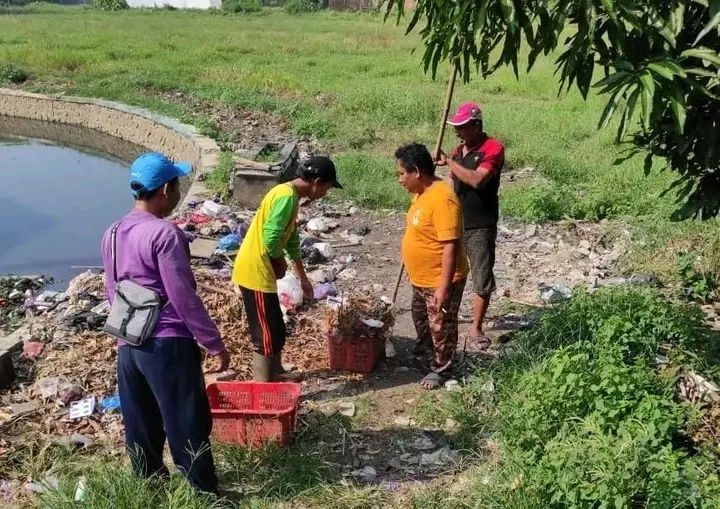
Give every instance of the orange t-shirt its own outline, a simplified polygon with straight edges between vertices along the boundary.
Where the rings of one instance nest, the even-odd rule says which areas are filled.
[[[442,258],[444,242],[461,239],[457,252],[456,271],[453,277],[453,283],[466,277],[468,270],[467,261],[462,244],[463,225],[461,208],[458,198],[450,187],[442,181],[436,181],[421,194],[414,197],[406,217],[406,227],[402,242],[402,256],[409,279],[414,286],[425,288],[436,288],[440,285],[442,276]]]

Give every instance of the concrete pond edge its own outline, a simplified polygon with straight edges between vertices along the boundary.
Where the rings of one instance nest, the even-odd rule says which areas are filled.
[[[194,127],[144,109],[115,102],[100,99],[45,95],[13,89],[0,88],[0,123],[4,118],[7,122],[17,119],[41,122],[47,126],[57,126],[59,133],[65,127],[93,131],[135,146],[143,150],[161,152],[175,160],[191,161],[194,170],[191,178],[183,184],[184,203],[207,196],[208,192],[199,176],[210,173],[218,163],[221,150],[215,141],[199,133]],[[12,370],[11,355],[19,349],[31,330],[27,324],[7,336],[0,338],[0,389],[5,375],[12,376],[7,370]],[[21,132],[15,134],[55,141],[53,134]],[[107,155],[127,159],[127,153],[119,154],[114,152],[112,145],[104,144]],[[99,146],[83,143],[89,147],[102,150]],[[12,125],[7,128],[12,132]]]

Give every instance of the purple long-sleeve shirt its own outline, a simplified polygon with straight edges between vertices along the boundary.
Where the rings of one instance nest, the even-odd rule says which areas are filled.
[[[196,292],[197,287],[190,265],[189,244],[183,232],[175,225],[148,212],[135,209],[122,218],[117,233],[117,280],[128,279],[159,294],[168,303],[161,312],[152,336],[157,338],[192,337],[212,356],[225,350],[220,334]],[[103,234],[102,245],[103,262],[107,281],[106,287],[108,298],[112,304],[115,290],[111,249],[111,227]]]

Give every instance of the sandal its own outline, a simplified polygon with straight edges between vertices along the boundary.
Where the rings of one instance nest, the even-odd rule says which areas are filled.
[[[432,390],[440,388],[444,384],[445,380],[443,376],[435,372],[430,372],[419,382],[420,386],[424,389],[428,390]]]
[[[488,350],[492,343],[491,339],[483,333],[481,333],[476,336],[469,337],[466,345],[465,350],[472,353],[477,353],[484,352]]]

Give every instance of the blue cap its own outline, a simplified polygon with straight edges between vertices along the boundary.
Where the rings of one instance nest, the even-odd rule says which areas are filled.
[[[162,154],[155,152],[148,152],[139,156],[131,165],[129,179],[133,194],[136,198],[140,192],[147,192],[155,190],[177,177],[183,177],[188,175],[192,170],[192,165],[188,162],[182,162],[174,163]]]

